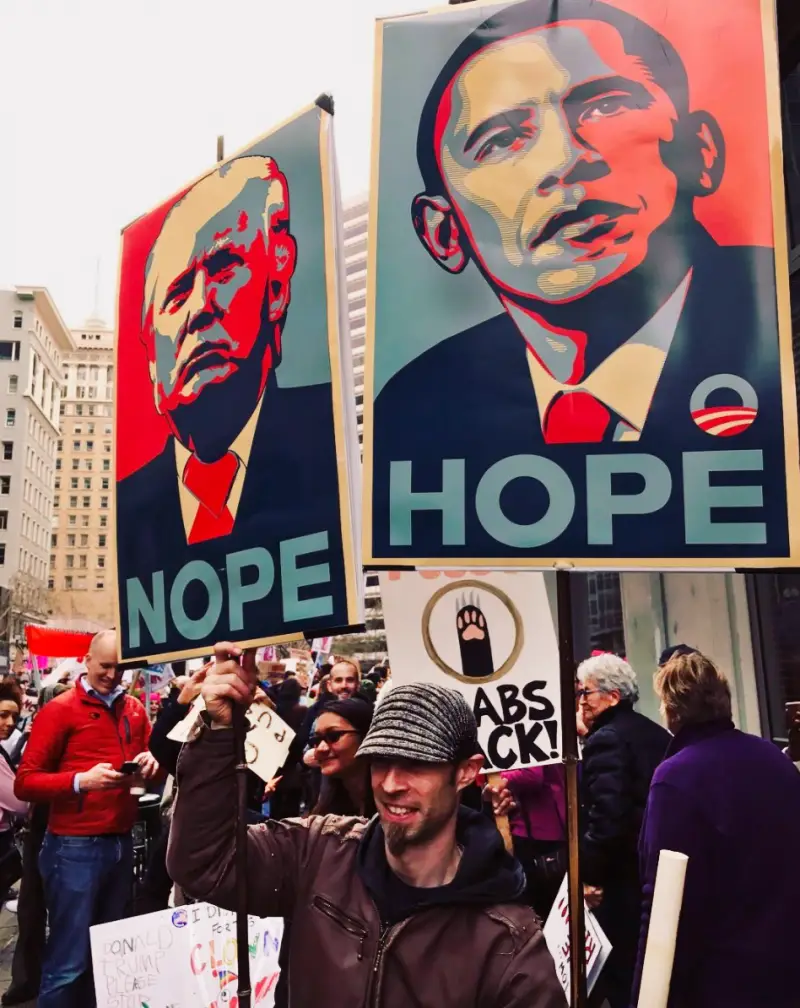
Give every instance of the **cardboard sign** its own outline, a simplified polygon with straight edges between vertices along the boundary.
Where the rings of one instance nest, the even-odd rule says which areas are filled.
[[[207,655],[217,640],[232,640],[244,646],[299,638],[361,623],[363,587],[355,541],[357,519],[354,492],[359,461],[346,304],[340,293],[343,283],[342,230],[330,113],[314,104],[217,165],[126,227],[122,234],[117,345],[116,510],[119,633],[122,658],[158,660]]]
[[[567,1002],[571,1004],[570,943],[570,918],[568,894],[568,879],[565,875],[556,900],[543,929],[543,933],[549,950],[554,960],[558,976],[566,995]],[[611,951],[612,946],[591,910],[584,904],[585,941],[587,992],[591,992]]]
[[[90,929],[92,960],[97,1008],[233,1008],[238,993],[236,914],[207,903],[198,903],[95,926]],[[279,975],[278,957],[283,934],[283,919],[249,917],[249,945],[253,1008],[273,1008],[275,991]]]
[[[247,719],[249,727],[245,745],[247,762],[250,769],[266,782],[270,780],[278,769],[284,763],[295,732],[266,704],[253,704],[247,711]],[[192,705],[186,717],[169,732],[168,738],[183,743],[187,741],[199,718],[200,713],[205,707],[202,697],[198,697]]]
[[[559,762],[561,758],[559,667],[556,625],[555,576],[529,572],[522,573],[406,572],[395,571],[381,574],[381,590],[393,686],[420,681],[435,682],[461,691],[474,710],[487,772],[507,770]]]
[[[406,566],[550,569],[564,559],[585,569],[795,567],[800,563],[800,462],[792,341],[774,0],[522,0],[516,3],[466,3],[378,21],[368,244],[370,254],[364,399],[365,563],[378,568]]]

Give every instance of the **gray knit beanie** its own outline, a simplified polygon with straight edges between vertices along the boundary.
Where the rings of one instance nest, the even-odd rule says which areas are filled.
[[[358,752],[357,756],[390,759],[401,759],[430,763],[454,763],[480,752],[475,717],[469,705],[460,693],[439,685],[426,682],[393,687],[383,701],[376,707],[371,726]]]

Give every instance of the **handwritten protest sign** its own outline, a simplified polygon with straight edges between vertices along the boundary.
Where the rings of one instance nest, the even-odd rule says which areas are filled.
[[[238,989],[236,915],[205,902],[93,926],[90,931],[97,1008],[232,1008]],[[279,975],[278,957],[283,933],[283,919],[249,917],[249,940],[252,1004],[261,1008],[273,1008],[275,990]]]
[[[247,718],[249,727],[246,739],[246,758],[249,768],[266,782],[272,778],[279,767],[284,763],[295,732],[266,704],[255,703],[247,710]],[[174,727],[168,735],[170,739],[183,743],[187,741],[205,706],[202,697],[198,697],[191,707],[186,717]]]
[[[555,763],[561,760],[559,665],[555,618],[554,575],[535,573],[395,571],[380,574],[386,631],[394,685],[424,681],[458,689],[474,709],[486,769],[491,772]]]
[[[553,908],[544,926],[543,933],[549,950],[554,960],[559,980],[565,992],[567,1002],[571,1004],[570,945],[570,919],[567,876],[565,875]],[[584,904],[587,993],[591,992],[611,951],[612,946],[590,909]]]

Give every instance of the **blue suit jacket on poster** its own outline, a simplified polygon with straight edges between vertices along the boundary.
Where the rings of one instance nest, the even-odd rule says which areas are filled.
[[[273,380],[266,388],[233,530],[230,535],[188,546],[181,512],[173,438],[156,458],[117,484],[118,571],[121,597],[122,628],[128,627],[125,584],[128,578],[139,577],[149,594],[153,571],[164,571],[168,607],[170,587],[177,572],[191,560],[202,560],[213,566],[225,584],[226,558],[236,552],[257,546],[266,547],[275,565],[275,583],[267,598],[244,604],[245,627],[229,635],[227,596],[217,623],[200,641],[186,640],[171,630],[167,644],[143,645],[130,657],[210,645],[221,639],[247,640],[307,628],[296,622],[286,625],[283,621],[280,542],[324,531],[328,532],[328,551],[300,556],[297,567],[330,563],[330,586],[316,585],[300,590],[300,598],[333,595],[333,612],[318,624],[327,628],[347,625],[347,615],[334,432],[330,384],[280,389]],[[197,619],[207,610],[208,594],[202,584],[194,580],[187,588],[183,599],[187,615]],[[243,582],[248,585],[256,579],[255,567],[243,570]]]
[[[763,247],[720,247],[703,231],[696,238],[692,277],[684,307],[639,441],[622,443],[545,445],[526,355],[526,344],[505,312],[437,344],[404,367],[383,388],[376,399],[373,472],[373,555],[380,558],[423,557],[640,557],[777,556],[787,554],[785,475],[773,251]],[[481,526],[475,510],[475,491],[486,469],[505,457],[527,454],[547,456],[567,473],[575,490],[575,512],[569,527],[553,541],[533,549],[500,544]],[[685,545],[682,453],[727,450],[763,450],[763,471],[711,474],[711,483],[765,484],[764,507],[714,507],[713,522],[767,522],[768,550],[762,545]],[[586,455],[619,455],[654,454],[668,465],[673,479],[669,502],[654,514],[614,516],[612,545],[587,545]],[[466,542],[463,546],[443,544],[441,511],[414,511],[411,547],[389,544],[389,462],[412,460],[412,492],[441,491],[443,459],[465,459]],[[738,375],[750,382],[758,396],[758,416],[749,429],[733,437],[716,437],[700,430],[691,417],[688,400],[699,383],[712,375]],[[528,478],[509,481],[499,498],[504,515],[518,524],[531,524],[546,512],[550,496],[539,482]],[[613,494],[641,493],[642,475],[613,475]],[[707,406],[741,405],[735,394],[717,392]]]

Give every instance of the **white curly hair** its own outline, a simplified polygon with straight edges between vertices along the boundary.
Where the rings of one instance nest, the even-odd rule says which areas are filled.
[[[585,659],[579,666],[577,672],[577,677],[582,686],[587,680],[592,679],[600,691],[607,693],[615,690],[619,692],[621,699],[635,702],[639,697],[639,690],[636,674],[630,664],[625,660],[614,654],[606,653]]]

